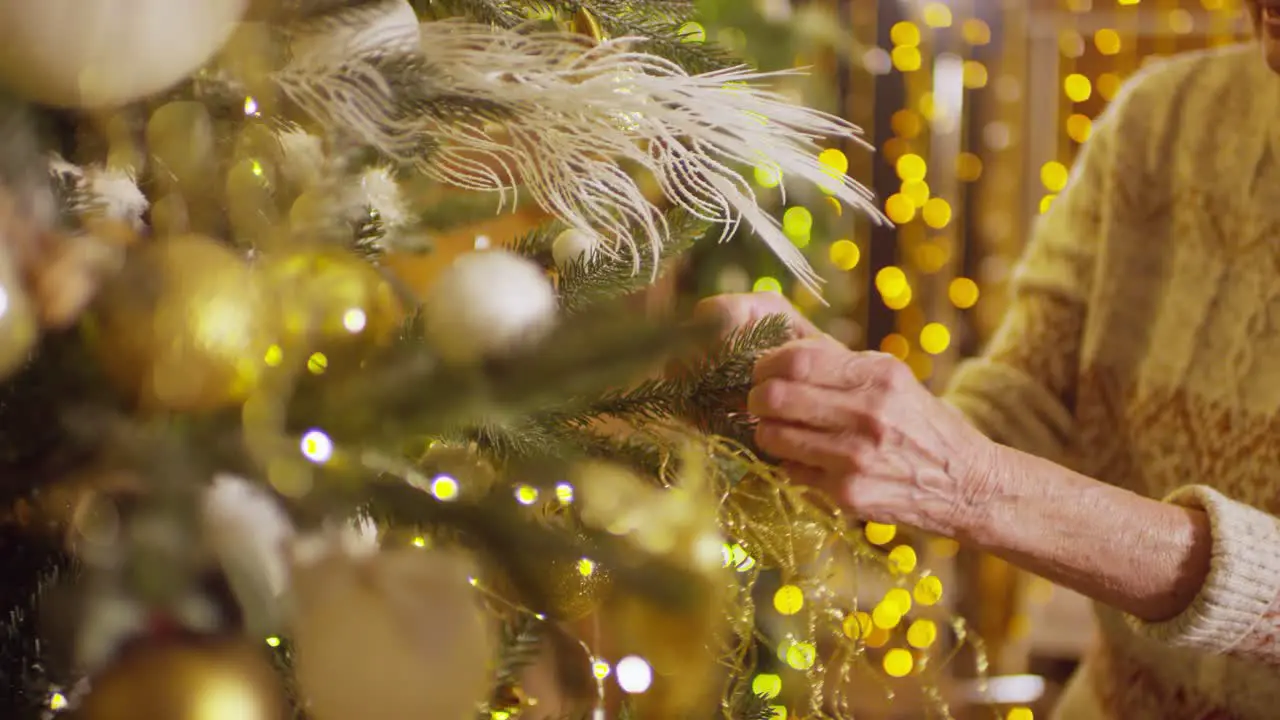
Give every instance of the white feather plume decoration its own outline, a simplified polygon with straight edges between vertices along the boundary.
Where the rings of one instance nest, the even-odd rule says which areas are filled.
[[[820,280],[800,251],[787,239],[776,219],[759,209],[751,185],[736,168],[766,165],[785,176],[820,184],[840,200],[882,221],[869,190],[844,175],[836,177],[817,160],[820,138],[860,138],[859,129],[841,118],[796,105],[763,85],[788,73],[764,73],[741,67],[693,76],[664,58],[631,50],[639,39],[621,38],[600,43],[581,35],[510,30],[448,20],[420,25],[425,95],[495,108],[482,119],[428,112],[406,113],[374,60],[337,52],[298,57],[276,77],[283,92],[305,110],[332,129],[366,139],[385,155],[461,188],[509,193],[520,184],[546,209],[574,228],[601,237],[603,253],[631,252],[640,263],[634,233],[638,227],[657,253],[666,235],[659,212],[624,168],[624,162],[647,170],[670,201],[702,218],[722,225],[725,240],[744,219],[801,281],[815,291]],[[431,140],[432,152],[422,154],[423,138]]]

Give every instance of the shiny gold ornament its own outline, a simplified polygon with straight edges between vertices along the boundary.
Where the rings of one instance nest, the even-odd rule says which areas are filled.
[[[795,571],[797,567],[815,562],[832,543],[835,535],[835,525],[826,518],[808,516],[796,508],[793,498],[786,493],[784,487],[766,481],[759,476],[751,475],[738,482],[729,493],[724,507],[733,515],[733,523],[739,540],[750,547],[767,567]]]
[[[575,560],[559,559],[551,561],[548,565],[548,585],[547,596],[551,604],[546,612],[558,620],[576,620],[584,618],[598,610],[609,591],[611,580],[607,569],[589,558],[583,557]]]
[[[139,646],[125,652],[118,662],[92,681],[91,690],[75,717],[85,720],[212,720],[216,718],[234,718],[238,720],[286,720],[288,707],[277,673],[259,649],[239,642],[185,640]]]
[[[210,238],[191,235],[157,241],[140,249],[129,261],[124,271],[106,288],[86,329],[108,375],[144,407],[188,411],[202,411],[222,408],[243,401],[256,385],[266,367],[266,353],[276,339],[270,310],[276,306],[245,262],[232,250]]]
[[[653,669],[654,685],[636,700],[640,717],[696,717],[714,705],[722,677],[719,648],[727,637],[733,579],[723,567],[723,542],[718,520],[718,505],[705,449],[690,443],[683,454],[679,477],[646,480],[618,467],[596,464],[580,467],[574,486],[581,489],[581,515],[585,523],[630,540],[643,553],[666,560],[688,571],[683,589],[688,600],[678,608],[661,606],[629,593],[612,594],[602,610],[604,626],[613,629],[620,654],[641,656]]]
[[[280,311],[285,343],[322,344],[351,342],[380,343],[388,340],[399,326],[404,311],[390,283],[369,263],[349,253],[327,250],[304,250],[266,256],[257,268],[262,278],[280,299]]]

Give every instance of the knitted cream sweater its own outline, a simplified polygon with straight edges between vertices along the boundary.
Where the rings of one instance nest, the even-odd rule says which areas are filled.
[[[1213,545],[1210,576],[1189,609],[1170,621],[1152,625],[1099,605],[1103,642],[1082,669],[1083,690],[1058,710],[1062,717],[1137,720],[1255,720],[1280,718],[1280,474],[1280,78],[1267,69],[1255,45],[1174,58],[1143,72],[1104,113],[1074,170],[1072,183],[1043,216],[1016,275],[1017,292],[1008,316],[985,354],[959,368],[947,397],[996,441],[1072,465],[1085,474],[1154,498],[1201,507],[1212,521]]]

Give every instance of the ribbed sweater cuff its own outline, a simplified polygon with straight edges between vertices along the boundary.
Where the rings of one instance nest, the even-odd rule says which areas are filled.
[[[1260,623],[1280,595],[1280,520],[1248,505],[1230,499],[1213,489],[1202,486],[1188,486],[1175,491],[1165,501],[1203,510],[1210,519],[1212,544],[1209,573],[1203,586],[1192,603],[1184,612],[1168,621],[1149,623],[1130,617],[1130,622],[1137,631],[1149,637],[1171,645],[1195,648],[1214,653],[1228,653],[1244,642]]]

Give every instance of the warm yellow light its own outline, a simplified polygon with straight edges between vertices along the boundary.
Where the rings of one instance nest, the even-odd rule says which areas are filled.
[[[967,152],[961,154],[957,157],[956,164],[956,172],[959,179],[965,182],[973,182],[977,180],[981,177],[983,166],[980,157],[973,153]]]
[[[1017,707],[1010,709],[1006,716],[1006,720],[1034,720],[1034,715],[1033,711],[1025,707]]]
[[[923,157],[914,153],[903,154],[896,162],[895,167],[897,174],[902,181],[923,181],[927,174],[927,164]]]
[[[816,658],[816,650],[813,643],[793,641],[788,642],[784,660],[793,669],[802,671],[810,669],[814,665]]]
[[[927,619],[918,619],[911,623],[907,631],[907,642],[913,647],[920,649],[926,649],[933,645],[936,641],[938,632],[936,624],[932,621]]]
[[[612,669],[608,663],[602,660],[596,659],[592,665],[592,674],[596,679],[603,680],[607,678],[610,674]]]
[[[846,174],[850,165],[847,157],[840,149],[834,148],[829,148],[824,150],[819,154],[818,159],[819,163],[833,171],[839,174]]]
[[[922,606],[931,606],[936,604],[941,600],[943,593],[943,586],[941,580],[935,576],[927,575],[918,580],[913,591],[913,597],[916,603]]]
[[[868,541],[873,544],[880,545],[884,545],[891,541],[896,536],[896,526],[891,524],[884,524],[872,522],[868,522],[864,529],[864,533]],[[906,342],[905,337],[902,342]]]
[[[960,277],[952,280],[948,287],[948,296],[953,305],[959,309],[970,309],[977,303],[980,293],[977,283],[970,278]]]
[[[903,336],[897,333],[892,333],[885,336],[880,343],[880,351],[891,355],[900,360],[905,360],[908,356],[910,352],[910,345],[908,340]]]
[[[926,25],[935,28],[942,28],[951,27],[953,20],[951,10],[947,5],[941,2],[930,2],[923,9],[922,16]]]
[[[517,487],[515,494],[517,501],[521,504],[526,506],[531,505],[537,501],[539,494],[537,488],[527,485],[522,484]]]
[[[946,326],[937,322],[926,324],[920,334],[920,346],[926,352],[932,355],[937,355],[943,353],[949,348],[951,340],[950,332]]]
[[[842,628],[845,635],[850,639],[856,640],[861,639],[865,640],[870,634],[874,628],[874,624],[870,615],[861,611],[857,611],[847,615],[843,621]]]
[[[897,110],[890,118],[890,127],[899,138],[912,139],[918,136],[923,129],[922,119],[917,112],[908,108]]]
[[[1120,77],[1113,73],[1104,73],[1098,76],[1096,85],[1099,95],[1105,100],[1111,101],[1119,91],[1123,83]]]
[[[1094,43],[1099,52],[1104,55],[1115,55],[1119,53],[1122,47],[1122,42],[1119,34],[1115,29],[1105,28],[1097,31],[1094,36]]]
[[[860,250],[856,243],[846,238],[835,242],[829,247],[829,258],[832,264],[841,270],[846,271],[854,269],[860,261]]]
[[[886,592],[882,603],[890,604],[897,608],[900,615],[905,615],[911,610],[912,604],[911,594],[907,590],[900,588],[893,588]]]
[[[901,622],[902,614],[897,604],[886,602],[880,602],[873,610],[871,614],[873,623],[877,627],[886,630],[893,629]]]
[[[310,430],[301,437],[300,449],[304,457],[313,463],[322,464],[328,462],[332,457],[334,450],[334,444],[327,434],[320,430]]]
[[[776,164],[763,163],[756,166],[754,170],[754,177],[757,184],[765,188],[775,188],[780,184],[782,179],[781,172]]]
[[[908,545],[899,545],[891,550],[888,557],[888,560],[891,571],[897,574],[906,574],[912,572],[916,567],[918,562],[918,558],[914,549]]]
[[[908,198],[916,208],[923,208],[930,198],[930,188],[927,182],[920,180],[909,180],[902,183],[900,189],[900,193]]]
[[[320,352],[316,352],[309,357],[307,363],[307,367],[308,371],[315,375],[323,374],[328,368],[328,361],[326,355]]]
[[[1052,193],[1056,193],[1062,191],[1065,187],[1069,178],[1069,170],[1063,163],[1055,161],[1046,162],[1041,168],[1040,173],[1040,179],[1046,190]]]
[[[784,231],[789,237],[807,236],[811,232],[813,225],[813,215],[806,207],[795,206],[787,209],[784,213],[782,222]]]
[[[1074,141],[1081,144],[1087,141],[1091,135],[1092,129],[1092,121],[1088,116],[1077,113],[1069,116],[1066,122],[1066,127],[1067,135]]]
[[[779,280],[770,276],[762,276],[755,281],[753,285],[753,291],[758,292],[769,292],[782,293],[782,286]]]
[[[915,47],[899,46],[893,49],[890,56],[894,67],[901,72],[913,72],[920,69],[922,62],[922,57],[919,49]]]
[[[758,696],[763,696],[770,699],[777,697],[781,693],[782,687],[782,681],[781,677],[775,674],[760,674],[753,679],[752,686],[753,693]]]
[[[962,26],[962,35],[965,41],[971,45],[980,46],[988,44],[991,39],[991,31],[989,25],[980,19],[973,18],[965,21]]]
[[[459,492],[459,486],[456,480],[447,475],[439,475],[433,479],[430,488],[430,493],[439,500],[444,501],[451,501],[457,499]]]
[[[800,612],[804,604],[804,595],[802,590],[798,586],[792,585],[784,585],[775,593],[773,601],[775,609],[782,615],[787,616],[794,615]]]
[[[887,308],[897,311],[903,310],[910,305],[913,298],[913,294],[909,286],[903,292],[897,295],[889,297],[884,297],[883,301]]]
[[[899,225],[903,225],[914,219],[916,211],[916,206],[909,197],[900,193],[896,193],[885,200],[885,213],[891,221]]]
[[[1057,196],[1056,194],[1048,194],[1050,195],[1043,196],[1039,204],[1039,210],[1040,214],[1044,214],[1048,212]]]
[[[907,290],[908,286],[906,275],[901,269],[895,266],[886,266],[877,273],[874,281],[877,289],[883,296],[888,297],[898,296]]]
[[[986,66],[980,62],[972,60],[964,61],[962,75],[963,83],[966,88],[973,89],[979,89],[984,87],[988,84],[989,76]]]
[[[915,47],[919,45],[921,40],[921,36],[920,29],[913,23],[906,21],[901,21],[894,24],[890,30],[890,40],[895,46],[902,47]]]
[[[921,216],[927,226],[936,229],[941,229],[945,227],[950,223],[952,216],[952,210],[948,202],[940,198],[935,197],[927,200],[922,209]]]
[[[704,26],[697,22],[691,21],[681,26],[679,30],[679,36],[683,42],[694,44],[701,44],[706,42],[707,36]]]
[[[283,349],[278,345],[274,344],[269,346],[265,354],[264,359],[265,364],[271,367],[277,367],[283,362]]]
[[[1077,73],[1072,73],[1065,78],[1063,85],[1064,91],[1067,97],[1072,101],[1077,103],[1086,101],[1091,97],[1092,91],[1092,85],[1089,79],[1084,75]]]
[[[900,648],[895,648],[886,652],[883,661],[883,666],[885,671],[889,676],[897,678],[905,677],[910,674],[914,666],[914,658],[910,651]]]
[[[870,648],[878,648],[882,647],[888,643],[892,636],[891,630],[887,629],[874,626],[872,630],[864,640],[865,645]]]
[[[596,563],[588,558],[581,558],[577,564],[577,569],[580,575],[584,577],[589,577],[594,574],[596,567]]]

